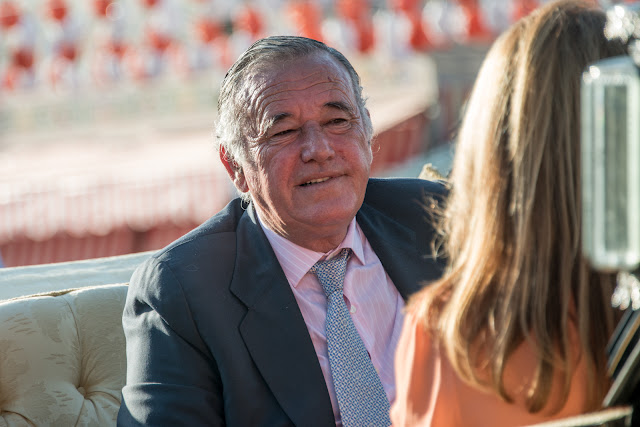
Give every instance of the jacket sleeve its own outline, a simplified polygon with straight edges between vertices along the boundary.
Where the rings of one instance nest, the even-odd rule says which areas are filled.
[[[127,367],[127,380],[122,392],[122,402],[118,417],[118,426],[131,426],[224,425],[223,402],[219,374],[214,359],[200,338],[179,282],[169,268],[153,257],[137,269],[131,280],[122,320],[126,341]]]

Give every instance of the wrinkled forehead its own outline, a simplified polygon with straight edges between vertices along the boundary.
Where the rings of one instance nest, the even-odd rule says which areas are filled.
[[[301,94],[315,97],[325,95],[332,91],[348,99],[355,104],[355,96],[350,75],[343,65],[338,62],[329,53],[322,52],[308,55],[304,57],[255,65],[248,71],[243,94],[245,105],[252,110],[277,99]]]

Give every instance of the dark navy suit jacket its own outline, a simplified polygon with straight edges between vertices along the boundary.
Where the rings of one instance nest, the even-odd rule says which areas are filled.
[[[245,211],[237,198],[209,220],[156,254],[137,269],[131,280],[123,317],[127,346],[127,379],[117,425],[186,426],[219,425],[242,426],[335,426],[330,399],[320,366],[303,318],[287,280],[267,239],[258,223],[252,204]],[[396,287],[405,299],[425,284],[439,277],[442,271],[442,260],[432,258],[433,229],[428,225],[426,209],[429,198],[443,196],[443,185],[419,179],[370,179],[365,200],[356,217],[357,221]]]

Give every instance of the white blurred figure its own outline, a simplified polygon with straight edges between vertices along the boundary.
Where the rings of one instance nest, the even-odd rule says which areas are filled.
[[[190,20],[189,36],[187,37],[186,48],[189,56],[190,72],[197,73],[214,68],[221,68],[222,58],[225,54],[226,44],[225,23],[229,18],[228,13],[225,13],[219,5],[217,0],[198,0],[193,13],[193,19]]]
[[[335,17],[330,15],[326,16],[322,24],[322,33],[326,43],[347,54],[360,55],[364,55],[370,53],[375,47],[376,41],[370,0],[335,0]]]
[[[466,38],[461,42],[468,44],[484,44],[488,46],[493,40],[495,37],[494,33],[489,25],[487,25],[485,11],[481,5],[482,0],[456,0],[463,12],[465,16],[464,18],[466,22],[467,28]]]
[[[144,0],[147,10],[143,17],[145,19],[143,31],[143,47],[136,58],[132,58],[132,67],[137,78],[142,80],[163,77],[171,77],[176,74],[185,74],[188,69],[188,61],[182,43],[184,36],[186,20],[182,4],[175,0]]]
[[[91,52],[91,70],[94,82],[99,86],[108,85],[121,82],[129,78],[125,63],[125,56],[133,53],[134,47],[131,39],[133,31],[133,12],[131,8],[131,2],[127,0],[95,0],[95,7],[94,11],[97,18],[96,26],[93,39],[95,44]]]
[[[379,9],[374,15],[374,31],[376,43],[376,55],[380,57],[382,63],[387,62],[390,64],[396,61],[405,59],[411,54],[412,50],[409,42],[410,36],[410,21],[402,14],[390,9]]]
[[[335,48],[344,54],[349,57],[357,51],[357,35],[354,27],[348,23],[345,19],[335,16],[329,16],[323,20],[321,29],[323,38],[328,45]]]
[[[264,27],[264,31],[265,35],[282,34],[288,34],[289,24],[283,17],[283,12],[285,6],[286,0],[252,0],[258,6],[260,11],[263,13],[265,26]]]
[[[417,53],[423,53],[432,49],[435,45],[425,30],[428,23],[423,19],[423,9],[422,2],[418,0],[387,0],[387,9],[376,12],[374,19],[375,36],[377,54],[387,58],[392,61],[402,61]]]
[[[4,52],[3,59],[0,63],[0,76],[3,90],[32,90],[37,86],[38,82],[36,69],[38,34],[37,20],[31,10],[19,9],[16,3],[8,1],[3,3],[2,38],[0,42],[0,52]]]
[[[512,17],[515,2],[520,0],[480,0],[480,4],[485,20],[486,24],[490,27],[494,34],[500,34],[510,26],[514,22]]]
[[[428,0],[423,9],[423,19],[429,35],[436,46],[445,46],[451,43],[463,43],[466,39],[468,32],[468,24],[465,12],[458,2],[447,0]]]
[[[228,67],[254,42],[260,38],[267,36],[267,28],[268,18],[264,8],[265,4],[250,0],[220,0],[227,3],[231,10],[232,28],[232,32],[229,36],[228,41],[228,55],[225,59],[225,66]],[[284,7],[280,5],[280,19],[284,20]]]
[[[84,42],[86,38],[86,28],[75,7],[71,7],[66,0],[48,0],[45,4],[45,13],[48,25],[45,29],[49,43],[48,56],[44,59],[45,63],[42,69],[44,76],[49,83],[49,87],[55,91],[63,90],[75,90],[81,87],[82,81],[81,58]]]

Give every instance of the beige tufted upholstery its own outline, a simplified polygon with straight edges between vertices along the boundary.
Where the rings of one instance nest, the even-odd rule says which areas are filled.
[[[120,402],[120,393],[125,381],[126,367],[125,346],[121,317],[128,286],[120,284],[86,287],[81,289],[17,298],[0,302],[0,426],[112,426],[116,424],[116,417]]]

